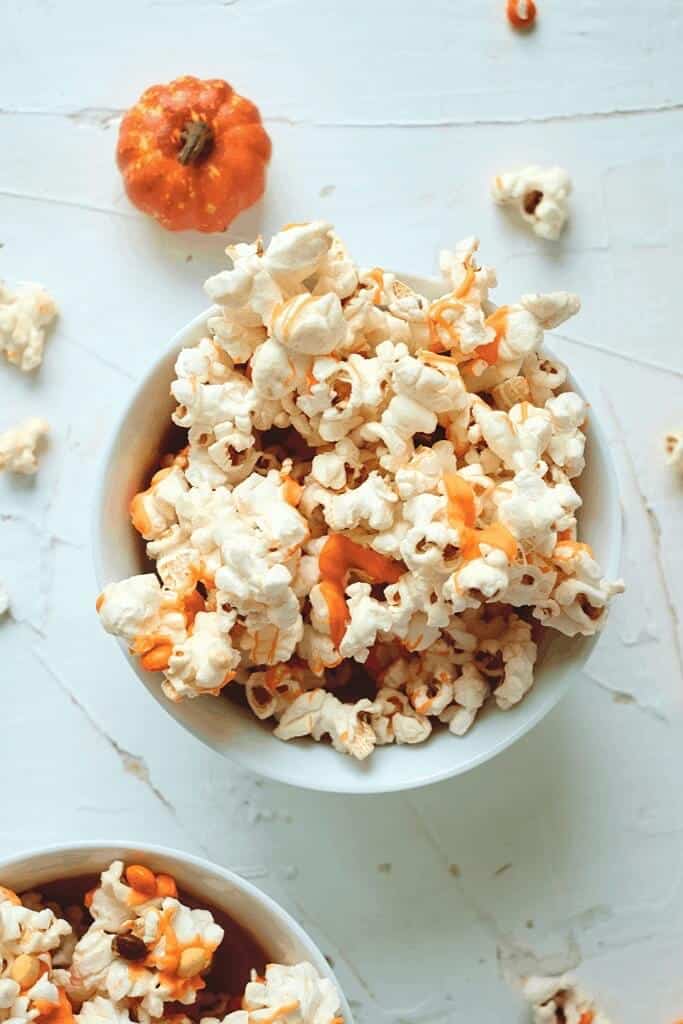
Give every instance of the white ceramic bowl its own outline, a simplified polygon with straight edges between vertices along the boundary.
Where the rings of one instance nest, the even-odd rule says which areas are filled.
[[[20,854],[0,862],[0,884],[19,892],[29,889],[38,889],[47,882],[85,874],[99,873],[113,861],[119,859],[125,862],[142,862],[156,873],[163,872],[173,876],[181,888],[190,892],[200,902],[205,898],[207,906],[219,908],[250,933],[267,955],[269,962],[290,964],[308,960],[320,975],[329,978],[339,991],[342,1015],[346,1024],[353,1024],[352,1014],[335,976],[327,961],[315,944],[293,918],[268,896],[234,873],[218,865],[179,851],[154,845],[138,845],[104,840],[61,846],[53,846]]]
[[[367,761],[359,763],[324,744],[305,739],[285,743],[272,736],[272,723],[261,723],[250,712],[225,699],[200,698],[175,704],[163,697],[159,675],[144,671],[121,643],[131,667],[164,710],[211,748],[258,774],[301,787],[325,791],[365,794],[415,788],[460,774],[493,757],[531,729],[554,707],[583,667],[597,638],[567,638],[548,630],[553,637],[540,653],[533,690],[511,711],[485,710],[467,735],[456,739],[446,730],[436,730],[425,744],[378,747]],[[116,428],[105,455],[95,500],[94,553],[99,586],[139,573],[152,571],[139,538],[130,523],[128,509],[131,497],[146,486],[158,462],[162,440],[167,433],[174,404],[169,392],[177,351],[198,341],[206,332],[207,310],[181,330],[135,391]],[[581,537],[592,545],[607,577],[618,576],[621,542],[621,518],[617,480],[606,439],[600,426],[600,408],[572,374],[568,384],[590,402],[591,412],[588,429],[587,466],[578,486],[584,503],[579,516]],[[436,297],[444,290],[441,281],[399,275],[427,297]]]

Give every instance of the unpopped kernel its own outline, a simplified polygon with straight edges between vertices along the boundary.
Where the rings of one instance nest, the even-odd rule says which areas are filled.
[[[157,571],[108,585],[97,602],[103,626],[124,639],[145,669],[163,672],[162,690],[174,701],[241,687],[256,717],[272,721],[278,739],[327,738],[336,750],[364,759],[380,744],[424,742],[440,723],[460,737],[487,704],[504,711],[520,702],[532,685],[542,625],[570,636],[594,634],[604,624],[609,601],[624,585],[605,579],[590,548],[577,538],[580,497],[574,486],[584,467],[587,406],[580,396],[564,389],[566,370],[541,350],[544,333],[579,311],[579,299],[570,293],[524,294],[518,302],[495,307],[488,295],[497,282],[494,269],[479,265],[474,237],[442,254],[443,295],[431,301],[382,268],[357,268],[328,223],[316,222],[287,227],[269,242],[229,247],[233,267],[209,279],[205,288],[215,303],[205,339],[181,352],[176,363],[174,422],[187,431],[187,447],[164,456],[148,487],[131,500],[132,523],[144,539]]]

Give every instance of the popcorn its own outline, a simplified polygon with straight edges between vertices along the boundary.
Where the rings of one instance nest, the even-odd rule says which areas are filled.
[[[568,975],[556,977],[531,976],[523,980],[522,996],[530,1005],[534,1024],[597,1024],[609,1024],[607,1017],[596,1007],[592,999],[579,989],[574,979]]]
[[[497,204],[514,206],[525,221],[531,225],[533,231],[541,237],[550,240],[558,240],[568,217],[567,199],[571,191],[571,181],[566,171],[559,167],[544,168],[536,165],[530,165],[517,172],[509,172],[496,176],[493,180],[491,187],[492,197]]]
[[[32,1021],[60,1007],[70,1011],[68,1000],[57,981],[59,972],[53,970],[53,955],[58,953],[66,938],[71,936],[72,929],[69,923],[56,915],[51,908],[33,909],[23,903],[22,899],[11,890],[0,885],[0,1021],[14,1024]]]
[[[581,428],[586,419],[587,409],[585,401],[573,392],[565,392],[547,401],[545,407],[550,414],[553,422],[553,434],[548,445],[548,454],[555,464],[563,469],[568,478],[579,477],[585,466],[584,452],[586,440]]]
[[[665,450],[667,463],[679,472],[683,473],[683,430],[669,432],[665,439]]]
[[[0,348],[10,363],[17,365],[23,372],[29,372],[40,366],[42,362],[46,331],[58,313],[57,307],[54,301],[40,285],[27,282],[19,285],[14,292],[0,281]]]
[[[235,675],[235,671],[241,659],[240,653],[232,648],[230,632],[236,618],[236,613],[225,614],[221,612],[200,612],[195,616],[193,632],[183,641],[182,646],[176,645],[171,653],[165,680],[162,685],[165,694],[173,701],[178,701],[186,697],[195,697],[207,692],[219,692]]]
[[[38,450],[49,431],[49,426],[45,420],[33,417],[0,434],[0,470],[6,469],[11,472],[32,475],[38,470]]]
[[[284,1024],[337,1024],[341,1021],[339,996],[329,979],[321,978],[310,963],[300,963],[290,966],[271,964],[267,965],[264,978],[258,978],[256,972],[252,972],[252,981],[246,985],[243,1004],[249,1015],[248,1021],[259,1022],[278,1021]]]
[[[329,979],[320,976],[310,963],[276,964],[256,964],[244,981],[242,1009],[229,1013],[222,1019],[201,1016],[201,1006],[228,1007],[239,994],[234,991],[234,964],[225,978],[226,966],[213,958],[224,940],[224,929],[216,923],[211,910],[188,906],[179,899],[175,879],[167,874],[155,874],[148,866],[115,861],[101,873],[98,885],[82,897],[93,921],[85,925],[87,910],[71,905],[66,911],[77,925],[78,939],[56,904],[44,905],[40,893],[28,893],[22,898],[0,885],[0,1023],[20,1024],[51,1019],[79,1024],[166,1024],[190,1024],[191,1019],[203,1024],[253,1024],[275,1019],[292,1024],[342,1024],[339,995]],[[177,1011],[184,1006],[196,1008],[186,1014]],[[207,1004],[197,1000],[204,989]]]
[[[478,240],[470,237],[440,256],[445,295],[431,301],[382,268],[359,269],[326,221],[290,225],[269,242],[229,246],[232,267],[207,280],[206,291],[216,304],[204,338],[178,355],[171,391],[178,405],[171,419],[187,432],[186,448],[163,458],[148,487],[132,498],[131,516],[157,572],[106,587],[97,605],[105,629],[123,638],[146,670],[161,672],[162,691],[173,702],[243,686],[248,707],[282,739],[329,737],[335,749],[363,760],[380,744],[421,742],[443,724],[457,737],[468,731],[485,705],[508,711],[532,686],[538,639],[543,625],[571,635],[593,633],[603,625],[609,601],[624,585],[605,579],[589,550],[577,538],[580,498],[573,484],[584,468],[586,403],[566,387],[567,370],[542,352],[543,334],[579,311],[579,299],[569,292],[531,293],[497,308],[490,299],[496,271],[478,263]],[[551,181],[536,218],[549,223]],[[350,679],[368,686],[351,700]]]

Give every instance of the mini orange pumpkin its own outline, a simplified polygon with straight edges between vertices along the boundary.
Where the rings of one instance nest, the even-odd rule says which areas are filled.
[[[165,227],[173,231],[195,229],[204,232],[224,231],[237,214],[259,200],[265,188],[265,171],[271,152],[270,140],[262,125],[258,109],[251,101],[237,94],[227,82],[218,79],[204,80],[185,75],[169,83],[150,86],[125,116],[120,127],[117,151],[117,159],[129,198],[140,209],[152,215]]]

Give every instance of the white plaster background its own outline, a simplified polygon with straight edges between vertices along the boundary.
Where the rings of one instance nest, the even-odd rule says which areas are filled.
[[[33,412],[50,418],[54,438],[36,481],[0,479],[0,575],[11,590],[13,614],[0,628],[0,856],[33,844],[106,836],[162,842],[207,855],[252,879],[290,909],[334,960],[360,1024],[491,1024],[522,1019],[522,1009],[501,979],[501,965],[537,958],[548,967],[573,964],[618,1022],[659,1024],[683,1013],[683,841],[681,624],[683,486],[662,463],[661,435],[683,419],[681,315],[683,236],[683,2],[666,0],[631,5],[619,0],[540,0],[539,30],[525,39],[507,29],[502,0],[397,2],[276,0],[126,0],[104,3],[3,0],[0,14],[0,277],[43,281],[63,308],[42,369],[33,379],[0,366],[0,427]],[[232,238],[272,232],[283,222],[321,216],[334,221],[359,261],[430,272],[439,247],[473,231],[481,236],[483,257],[500,269],[499,302],[529,290],[567,287],[580,292],[585,305],[557,349],[604,394],[612,411],[607,427],[620,474],[626,520],[624,573],[630,584],[586,673],[560,707],[515,747],[469,775],[408,795],[358,799],[311,794],[260,781],[210,753],[159,712],[96,623],[89,534],[91,487],[108,429],[138,379],[179,326],[205,306],[200,282],[219,267],[225,238],[168,235],[127,204],[113,158],[118,114],[149,84],[185,73],[225,77],[259,103],[275,147],[264,204],[235,222]],[[559,162],[575,179],[571,226],[557,247],[526,234],[489,203],[486,184],[493,172],[530,161]]]

